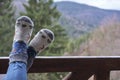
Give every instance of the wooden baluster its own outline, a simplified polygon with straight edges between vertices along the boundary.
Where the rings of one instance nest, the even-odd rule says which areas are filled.
[[[104,70],[105,69],[101,70],[100,70],[95,73],[94,80],[110,80],[110,71]]]

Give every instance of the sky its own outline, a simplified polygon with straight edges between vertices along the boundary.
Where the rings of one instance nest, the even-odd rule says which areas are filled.
[[[120,10],[120,0],[54,0],[55,2],[58,1],[71,1],[75,2],[82,3],[93,6],[105,9],[111,9],[116,10]]]

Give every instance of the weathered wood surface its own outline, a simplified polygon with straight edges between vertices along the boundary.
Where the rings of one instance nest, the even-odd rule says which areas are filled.
[[[69,79],[65,79],[68,80],[80,80],[77,78],[82,78],[82,80],[87,80],[84,78],[87,78],[94,74],[95,74],[95,80],[109,80],[109,75],[111,70],[120,70],[120,57],[118,56],[81,56],[83,57],[79,56],[56,56],[52,57],[37,57],[35,60],[33,65],[29,71],[29,73],[36,73],[53,72],[73,72],[67,76],[69,76]],[[8,57],[0,57],[0,74],[2,74],[6,73],[6,72],[8,65]],[[76,77],[77,79],[74,78]]]
[[[82,57],[78,56],[57,56],[53,57],[38,57],[36,58],[32,67],[29,72],[32,73],[50,72],[70,72],[72,71],[76,72],[74,71],[90,70],[97,70],[105,68],[105,69],[112,70],[120,70],[120,57],[116,56],[90,56],[89,57],[87,56]],[[8,62],[8,57],[0,57],[0,73],[5,73],[7,69],[9,63]]]

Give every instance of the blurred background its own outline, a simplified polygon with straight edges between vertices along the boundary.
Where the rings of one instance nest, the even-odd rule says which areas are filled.
[[[11,51],[11,46],[13,41],[14,31],[14,27],[16,19],[20,16],[24,15],[28,16],[34,21],[35,27],[32,37],[37,33],[40,29],[45,28],[51,29],[54,32],[55,36],[55,41],[44,51],[37,56],[119,56],[120,54],[120,6],[120,1],[118,0],[110,0],[112,1],[106,0],[65,0],[67,1],[61,0],[0,0],[0,56],[8,56],[10,51]],[[68,73],[62,73],[58,72],[56,73],[28,74],[28,76],[29,80],[62,80],[62,78]],[[111,80],[120,80],[120,75],[119,71],[113,71],[115,72],[111,72]],[[1,75],[0,79],[5,75]]]

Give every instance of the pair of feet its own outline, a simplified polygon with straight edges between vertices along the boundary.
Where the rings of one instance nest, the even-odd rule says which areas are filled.
[[[28,53],[27,51],[28,57],[28,63],[31,63],[31,60],[32,62],[34,57],[28,56],[30,55],[34,53],[35,53],[36,56],[36,53],[43,51],[46,47],[48,47],[51,42],[53,42],[54,38],[54,34],[51,30],[47,29],[42,29],[36,34],[34,38],[30,41],[30,37],[31,37],[33,31],[34,25],[33,21],[28,17],[26,16],[22,16],[20,17],[16,20],[15,29],[15,33],[13,43],[20,41],[24,42],[27,46],[28,44]]]
[[[23,16],[19,17],[16,21],[15,28],[15,32],[14,41],[20,41],[20,40],[25,42],[27,45],[29,41],[32,34],[33,29],[34,27],[34,23],[33,22],[29,17],[25,16]],[[29,44],[31,46],[38,52],[41,51],[47,47],[48,47],[48,46],[54,39],[54,35],[52,31],[47,29],[41,29],[35,36],[31,41]]]

